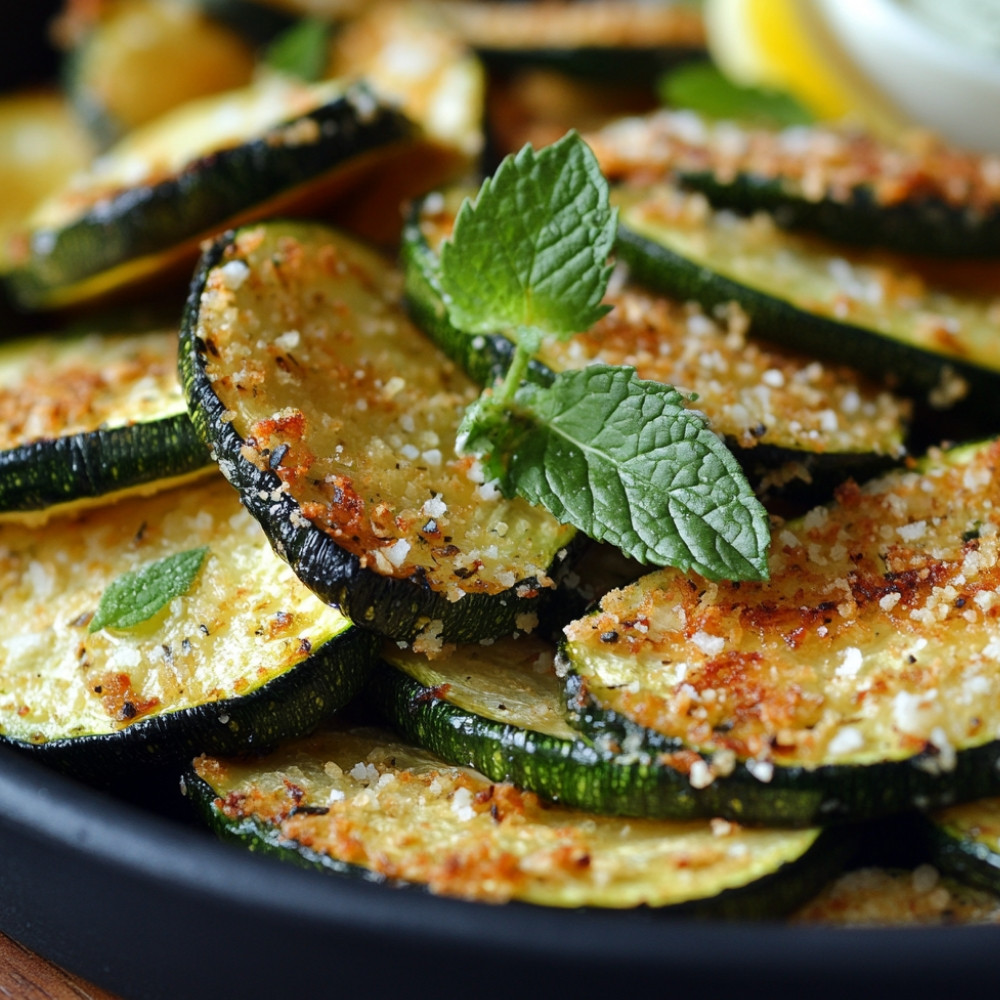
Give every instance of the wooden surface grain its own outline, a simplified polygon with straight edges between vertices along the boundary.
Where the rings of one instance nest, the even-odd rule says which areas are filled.
[[[67,972],[38,956],[10,938],[0,934],[0,999],[8,1000],[120,1000],[114,995]]]

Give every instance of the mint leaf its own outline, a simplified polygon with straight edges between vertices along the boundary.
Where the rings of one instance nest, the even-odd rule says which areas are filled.
[[[485,181],[474,201],[465,200],[458,214],[451,238],[442,245],[440,279],[451,322],[468,334],[508,332],[517,340],[528,339],[528,350],[536,351],[538,334],[566,336],[587,329],[609,310],[602,303],[610,274],[608,256],[614,243],[617,215],[610,207],[607,184],[592,152],[576,132],[537,152],[529,145],[503,161],[492,178]]]
[[[126,573],[111,583],[104,592],[89,626],[90,633],[106,627],[122,629],[133,626],[149,619],[174,598],[184,594],[189,590],[201,567],[208,552],[208,545],[178,553],[149,564],[137,571]]]
[[[767,579],[770,530],[766,512],[752,492],[739,465],[699,412],[685,409],[682,395],[668,385],[640,380],[633,369],[593,364],[585,369],[560,373],[549,387],[524,383],[515,395],[513,420],[487,402],[470,411],[463,428],[471,451],[488,445],[484,466],[487,476],[499,479],[503,491],[546,507],[560,522],[572,524],[592,538],[610,542],[638,561],[694,570],[711,579]]]
[[[264,55],[264,62],[271,68],[287,75],[298,77],[306,82],[315,82],[324,78],[329,60],[329,43],[331,28],[330,22],[317,18],[303,18],[275,38]]]
[[[720,70],[710,63],[684,65],[663,78],[659,85],[660,96],[665,104],[695,111],[708,118],[733,120],[751,124],[774,127],[812,124],[815,118],[808,110],[791,96],[782,92],[736,84],[723,75]]]

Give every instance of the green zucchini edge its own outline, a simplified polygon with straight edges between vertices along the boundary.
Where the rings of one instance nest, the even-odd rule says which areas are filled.
[[[368,631],[349,624],[344,631],[326,641],[306,659],[246,695],[230,697],[156,715],[150,715],[114,732],[58,738],[36,744],[0,735],[1,742],[58,769],[101,785],[154,766],[187,763],[196,754],[209,753],[222,756],[265,751],[285,740],[310,734],[319,723],[349,703],[363,687],[369,670],[376,660],[377,640]]]
[[[758,211],[768,212],[782,228],[810,231],[832,240],[857,246],[876,246],[902,253],[955,258],[1000,256],[1000,206],[986,211],[950,204],[940,197],[910,198],[894,204],[880,204],[869,186],[854,187],[844,199],[827,197],[811,200],[793,191],[783,179],[739,173],[729,182],[708,171],[679,169],[677,178],[683,186],[703,193],[715,207],[726,208],[748,215]]]
[[[526,613],[539,613],[551,594],[532,580],[521,580],[512,588],[498,594],[467,593],[460,601],[451,601],[422,580],[389,578],[361,566],[359,558],[339,546],[333,538],[309,523],[299,526],[304,521],[297,501],[279,489],[282,483],[275,473],[260,470],[240,456],[244,441],[224,417],[226,409],[214,392],[205,371],[205,346],[197,334],[200,299],[210,271],[219,263],[238,233],[231,230],[221,235],[205,250],[192,282],[181,325],[179,371],[194,425],[202,440],[210,446],[224,474],[241,495],[245,507],[262,526],[275,552],[291,566],[298,578],[322,600],[341,609],[354,622],[392,639],[411,642],[432,622],[440,622],[442,642],[471,642],[520,632],[516,620]],[[524,583],[535,596],[518,596],[516,592]]]
[[[109,429],[100,429],[32,442],[0,453],[0,511],[33,511],[84,498],[103,497],[121,490],[195,472],[211,465],[210,455],[185,412],[168,417]]]
[[[761,292],[692,261],[620,224],[616,249],[637,281],[683,300],[695,300],[708,310],[736,300],[749,318],[755,334],[825,359],[841,362],[847,354],[853,367],[897,390],[915,394],[915,402],[925,408],[929,405],[928,397],[950,373],[968,382],[969,394],[952,408],[986,413],[1000,386],[1000,372],[996,372],[885,337],[870,329],[807,312],[779,298]]]
[[[269,142],[266,135],[194,159],[175,176],[151,185],[126,189],[59,230],[41,229],[31,234],[30,256],[5,276],[14,298],[27,308],[43,305],[48,294],[135,260],[165,253],[222,225],[238,215],[350,162],[354,157],[416,136],[416,127],[402,113],[379,101],[364,84],[355,84],[337,98],[291,121],[312,121],[317,127],[317,141],[284,144]]]
[[[936,751],[927,748],[909,757],[868,764],[825,764],[814,767],[774,763],[768,781],[755,777],[752,770],[759,770],[752,761],[738,760],[731,773],[714,781],[730,793],[733,809],[721,814],[741,822],[802,826],[848,822],[880,818],[913,809],[927,810],[1000,793],[1000,740],[992,740],[981,745],[957,749],[952,769],[940,768]],[[587,692],[585,680],[569,666],[565,679],[569,722],[584,738],[628,746],[641,754],[655,755],[693,749],[679,741],[647,729],[614,710],[601,707]],[[711,753],[701,755],[710,764]]]

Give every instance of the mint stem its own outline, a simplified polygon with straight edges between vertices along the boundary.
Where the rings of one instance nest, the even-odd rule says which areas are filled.
[[[494,403],[501,407],[508,405],[513,399],[516,392],[524,380],[533,353],[523,341],[519,341],[516,347],[515,353],[503,381],[494,397]]]

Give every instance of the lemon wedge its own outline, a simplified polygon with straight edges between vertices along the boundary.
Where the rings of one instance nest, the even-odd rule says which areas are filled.
[[[814,5],[800,0],[706,0],[705,15],[711,55],[723,72],[738,83],[784,91],[795,97],[818,118],[830,120],[852,118],[881,133],[895,134],[908,124],[905,118],[852,63]]]

